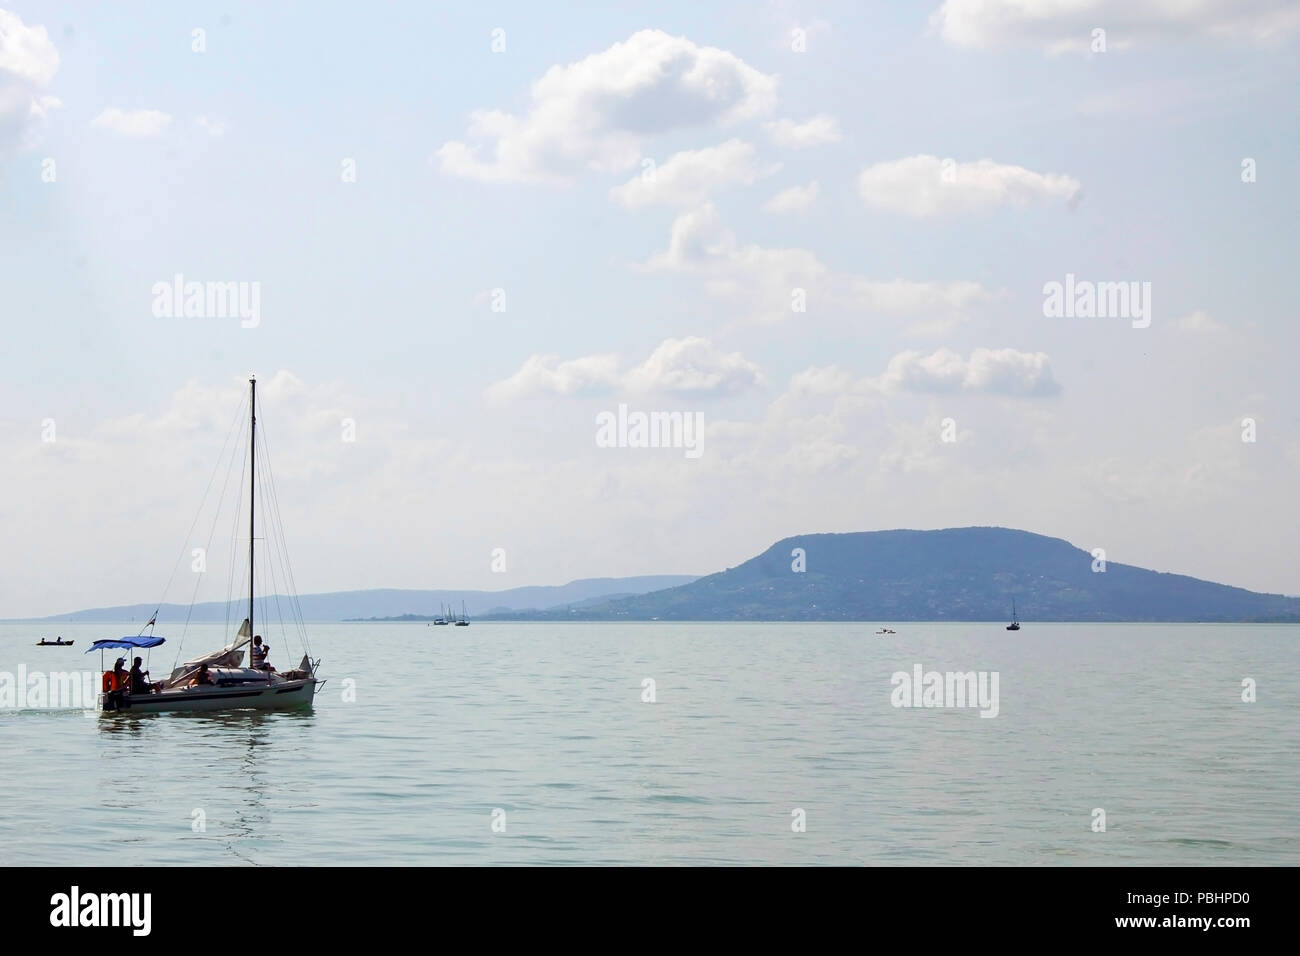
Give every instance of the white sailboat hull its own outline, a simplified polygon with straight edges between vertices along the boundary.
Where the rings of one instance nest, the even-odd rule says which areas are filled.
[[[247,709],[282,709],[311,706],[318,682],[313,676],[301,679],[250,685],[216,686],[207,685],[168,690],[152,694],[124,695],[113,701],[106,700],[107,695],[99,694],[99,710],[103,713],[135,713],[196,712]],[[106,710],[105,703],[113,705]]]

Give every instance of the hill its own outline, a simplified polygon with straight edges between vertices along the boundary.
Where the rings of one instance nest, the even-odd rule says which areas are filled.
[[[399,619],[404,615],[436,614],[440,604],[450,604],[459,612],[463,600],[469,615],[478,616],[490,610],[504,613],[644,592],[672,587],[695,579],[695,575],[649,575],[636,577],[579,579],[561,586],[527,586],[498,591],[379,589],[302,595],[299,600],[304,620],[335,621],[364,618]],[[113,607],[88,609],[50,617],[26,620],[48,622],[106,622],[147,621],[157,605],[136,604]],[[190,620],[197,622],[240,621],[246,614],[245,600],[195,603]],[[185,620],[189,606],[164,603],[159,610],[159,624]],[[277,599],[287,608],[287,600],[284,596],[258,597],[257,608],[274,607]]]
[[[1093,555],[1061,539],[1005,528],[971,527],[931,531],[900,530],[799,536],[784,539],[739,566],[670,589],[523,614],[496,614],[501,618],[540,620],[730,620],[977,621],[1009,619],[1014,598],[1022,619],[1060,621],[1300,621],[1300,599],[1258,592],[1108,561],[1103,572],[1093,572]],[[805,551],[805,571],[791,570],[796,547]]]

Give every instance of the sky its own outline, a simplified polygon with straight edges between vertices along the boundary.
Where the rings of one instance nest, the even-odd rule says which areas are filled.
[[[712,572],[740,563],[784,537],[817,532],[1000,524],[1064,538],[1109,560],[1300,595],[1296,269],[1300,7],[1290,0],[1087,0],[1034,6],[1020,0],[929,0],[913,3],[400,4],[0,3],[0,527],[0,618],[188,596],[188,583],[164,592],[238,405],[254,372],[299,592],[385,587],[497,589],[597,576]],[[677,413],[703,427],[693,447],[637,447],[635,434],[601,440],[597,420],[625,413]],[[238,283],[243,312],[207,300],[208,284]],[[166,301],[173,282],[200,283],[192,307]],[[226,573],[214,579],[198,599],[224,598]],[[1051,307],[1053,282],[1078,308]]]

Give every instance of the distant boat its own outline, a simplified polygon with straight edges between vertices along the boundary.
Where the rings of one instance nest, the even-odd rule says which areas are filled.
[[[893,630],[888,628],[882,628],[875,633],[878,635],[888,635],[897,633]]]
[[[1020,630],[1020,626],[1014,600],[1013,598],[1013,621],[1005,629],[1009,631],[1016,631]]]
[[[53,642],[47,641],[44,637],[34,646],[72,646],[75,642],[74,640],[64,641],[60,636]]]
[[[462,600],[462,614],[460,618],[455,621],[455,626],[461,627],[470,625],[465,612],[465,602]]]
[[[433,620],[433,625],[444,626],[448,624],[447,616],[444,611],[442,604],[440,602],[440,609],[438,617]]]

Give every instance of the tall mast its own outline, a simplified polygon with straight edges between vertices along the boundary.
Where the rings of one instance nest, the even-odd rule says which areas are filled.
[[[255,471],[255,419],[256,385],[255,378],[250,377],[250,505],[249,528],[249,605],[248,610],[250,642],[250,655],[251,653],[251,639],[253,635],[254,605],[254,509],[255,500],[254,493]]]

